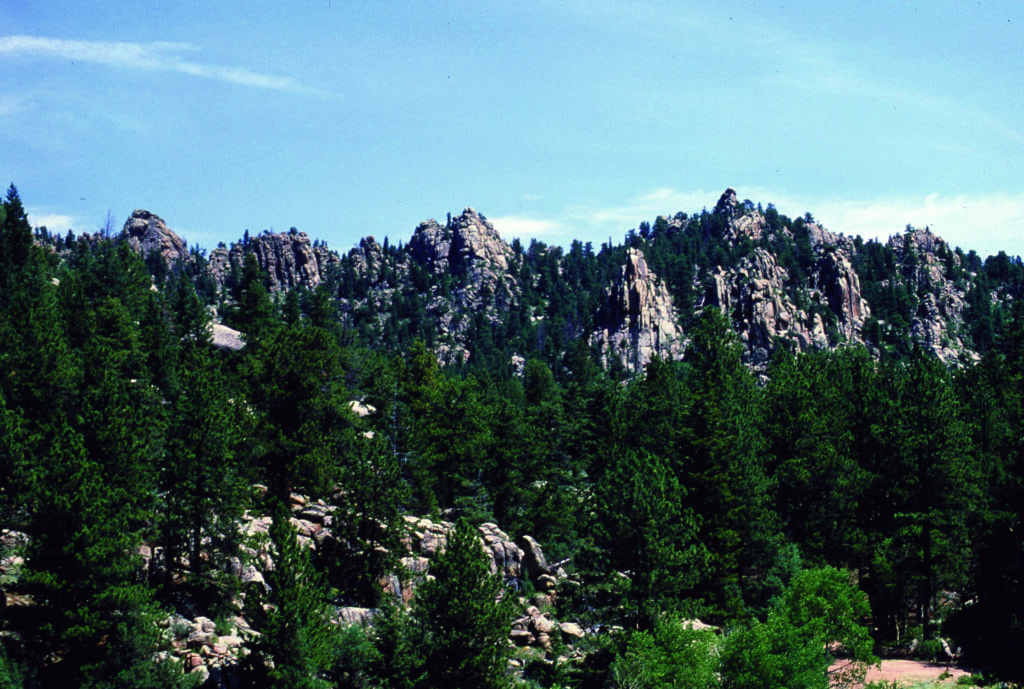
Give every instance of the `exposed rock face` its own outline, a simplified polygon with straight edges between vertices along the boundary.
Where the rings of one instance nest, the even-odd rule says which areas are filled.
[[[521,579],[525,572],[523,550],[494,523],[484,523],[479,526],[481,545],[488,556],[491,572],[500,574],[509,579]],[[448,535],[454,528],[454,524],[445,521],[435,522],[428,519],[406,516],[405,520],[410,529],[407,547],[417,567],[421,569],[428,567],[431,560],[444,550]],[[543,551],[539,554],[543,560]]]
[[[816,315],[812,316],[795,305],[786,292],[785,285],[789,279],[788,271],[777,265],[774,255],[758,247],[752,254],[742,259],[738,268],[729,271],[717,266],[712,274],[707,295],[709,304],[717,306],[730,315],[747,350],[748,361],[755,363],[766,362],[778,339],[788,340],[799,350],[827,346],[827,339],[821,318]]]
[[[234,243],[230,248],[220,247],[211,252],[209,258],[209,270],[220,287],[227,282],[233,266],[241,267],[246,253],[254,253],[259,265],[268,275],[270,291],[277,292],[301,286],[312,289],[321,283],[328,268],[339,263],[337,253],[331,251],[325,246],[312,246],[308,236],[303,232],[289,233],[264,233],[249,240],[248,244]]]
[[[449,219],[444,227],[432,219],[419,224],[408,246],[409,254],[412,260],[434,274],[449,274],[458,279],[456,299],[460,305],[475,309],[488,306],[491,299],[496,308],[504,308],[514,296],[515,281],[509,272],[513,257],[512,249],[500,236],[491,223],[472,208],[466,208],[461,215]]]
[[[518,296],[518,285],[509,270],[513,261],[513,251],[487,219],[472,208],[466,208],[461,215],[449,219],[443,227],[432,219],[419,224],[407,247],[408,262],[436,276],[450,275],[455,281],[449,295],[432,290],[425,309],[427,317],[434,318],[443,339],[437,348],[440,359],[447,363],[467,360],[471,354],[463,344],[467,332],[474,324],[474,317],[482,316],[493,324],[498,322],[501,315]],[[406,263],[405,269],[409,271],[413,268]]]
[[[670,295],[664,285],[649,268],[642,252],[631,248],[627,254],[627,263],[623,266],[619,277],[605,292],[602,307],[597,318],[598,331],[590,338],[605,354],[606,361],[613,357],[619,358],[627,369],[640,371],[656,355],[672,359],[682,354],[681,333],[677,325],[677,315]]]
[[[461,215],[449,219],[446,225],[442,227],[433,219],[423,222],[417,227],[408,247],[414,260],[433,272],[450,272],[455,275],[467,273],[482,281],[496,283],[499,274],[507,272],[512,256],[512,249],[501,238],[491,223],[472,208],[466,208]]]
[[[163,219],[149,211],[140,209],[134,211],[125,223],[119,239],[128,242],[133,249],[145,257],[155,253],[160,254],[169,267],[181,261],[188,261],[188,252],[186,242],[174,232],[168,228]]]
[[[829,232],[816,223],[807,221],[804,226],[816,259],[806,284],[796,284],[787,269],[779,265],[776,256],[762,246],[757,246],[728,270],[718,266],[711,270],[706,285],[705,305],[718,306],[731,318],[746,349],[746,362],[756,365],[764,364],[781,341],[796,351],[824,348],[845,341],[859,341],[865,317],[870,315],[867,303],[861,294],[860,283],[850,258],[854,245],[849,239]],[[728,189],[719,200],[715,212],[725,220],[724,240],[733,245],[742,240],[761,240],[771,231],[762,213],[742,206],[737,200],[734,190]],[[792,236],[788,229],[783,228],[787,238]]]
[[[899,271],[908,282],[924,295],[911,322],[911,332],[918,342],[929,349],[944,362],[956,361],[962,354],[973,356],[956,330],[949,326],[963,322],[966,294],[964,290],[945,277],[945,267],[939,258],[940,254],[948,255],[954,263],[959,264],[960,260],[943,239],[933,234],[927,228],[910,230],[901,236],[890,237],[888,245],[897,256]]]
[[[631,246],[648,248],[646,242],[676,242],[670,252],[685,246],[685,254],[666,254],[662,244],[647,253],[669,280],[670,288],[657,276],[639,248],[630,249],[617,275],[604,287],[580,280],[579,266],[594,258],[571,257],[539,243],[525,252],[506,243],[484,216],[470,207],[442,224],[430,219],[419,224],[405,247],[383,246],[369,235],[343,257],[296,231],[278,234],[265,233],[210,252],[207,268],[222,297],[231,300],[227,288],[249,252],[255,256],[273,292],[330,283],[343,321],[381,343],[394,343],[412,335],[430,343],[442,363],[468,363],[477,348],[512,333],[552,339],[548,326],[559,328],[558,342],[584,337],[601,349],[605,363],[617,362],[639,372],[653,356],[678,358],[686,345],[685,326],[704,308],[715,305],[727,315],[745,347],[744,361],[755,367],[764,366],[777,347],[801,351],[865,342],[864,325],[870,320],[872,351],[912,337],[947,362],[973,355],[962,325],[969,279],[959,265],[960,259],[943,240],[927,230],[910,230],[892,238],[885,249],[830,232],[807,215],[794,221],[738,198],[735,189],[726,189],[711,212],[688,218],[683,212],[643,229]],[[186,245],[157,215],[139,209],[131,215],[120,237],[145,256],[160,254],[169,266],[200,259],[189,255]],[[557,290],[580,289],[586,312],[562,320]],[[857,270],[867,270],[865,291],[878,301],[874,315],[865,297]],[[522,367],[522,358],[513,353],[511,366]],[[230,338],[220,338],[218,345],[237,346]],[[898,319],[890,298],[899,296]],[[601,262],[600,273],[608,276],[609,264]],[[893,278],[879,282],[880,272]],[[574,273],[573,283],[561,281]]]

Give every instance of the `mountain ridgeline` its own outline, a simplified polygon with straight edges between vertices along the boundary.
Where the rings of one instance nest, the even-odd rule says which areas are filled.
[[[1024,273],[1020,260],[1002,253],[987,259],[951,246],[928,229],[907,228],[883,243],[831,233],[809,214],[793,219],[739,198],[728,188],[712,211],[663,217],[628,232],[622,245],[594,247],[575,240],[567,250],[534,240],[526,247],[517,238],[508,244],[485,217],[470,207],[441,224],[433,220],[422,222],[403,246],[367,237],[344,255],[294,229],[287,233],[265,232],[208,252],[190,249],[157,215],[135,210],[120,236],[143,254],[157,279],[184,269],[210,305],[218,307],[225,323],[245,330],[245,324],[232,317],[246,255],[253,255],[265,288],[283,305],[286,292],[297,291],[299,309],[308,315],[318,291],[335,318],[363,345],[399,350],[418,337],[437,352],[442,362],[471,369],[492,369],[539,356],[553,363],[576,342],[588,343],[604,365],[636,373],[654,357],[680,358],[703,308],[721,307],[744,345],[743,361],[761,369],[778,349],[801,352],[862,343],[878,358],[907,356],[916,342],[950,365],[977,360],[1005,327],[1013,300],[1021,295]]]

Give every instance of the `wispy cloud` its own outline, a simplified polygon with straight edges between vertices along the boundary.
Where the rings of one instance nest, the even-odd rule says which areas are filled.
[[[680,211],[691,212],[716,203],[721,192],[692,191],[684,192],[669,188],[658,188],[617,205],[601,207],[589,205],[576,205],[567,209],[566,214],[576,223],[595,229],[621,234],[630,228],[635,228],[642,220],[653,220],[660,215],[671,216]]]
[[[48,57],[100,64],[129,69],[177,72],[199,77],[243,86],[288,91],[311,91],[290,77],[259,73],[243,67],[228,67],[191,62],[182,58],[182,54],[195,51],[195,47],[185,43],[165,42],[136,43],[122,42],[82,41],[30,36],[0,36],[0,55],[35,57]]]
[[[1024,192],[1014,194],[1000,193],[944,196],[936,193],[921,197],[913,197],[855,200],[827,200],[817,203],[813,212],[817,219],[834,231],[884,240],[889,236],[901,232],[907,224],[917,227],[927,227],[953,245],[968,250],[973,249],[983,256],[992,255],[1003,249],[1013,255],[1024,254]]]

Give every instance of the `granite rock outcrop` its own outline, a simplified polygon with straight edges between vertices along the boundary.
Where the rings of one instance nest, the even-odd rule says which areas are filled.
[[[272,293],[279,292],[302,286],[312,289],[322,283],[328,270],[339,263],[338,254],[321,245],[313,245],[305,232],[275,233],[265,232],[242,242],[234,243],[229,247],[223,246],[214,249],[209,256],[209,271],[221,289],[229,281],[233,268],[240,268],[247,253],[254,254],[261,269],[267,274],[268,288]]]
[[[156,254],[161,257],[169,268],[180,262],[189,261],[189,256],[186,242],[167,226],[163,219],[147,210],[138,209],[134,211],[126,221],[119,237],[120,241],[126,241],[137,252],[146,257]]]
[[[601,307],[596,319],[598,329],[591,337],[591,342],[600,348],[607,362],[616,357],[627,370],[640,371],[653,357],[676,358],[682,354],[681,331],[677,324],[678,316],[670,294],[664,284],[649,267],[641,250],[629,248],[626,262],[616,280],[605,290]]]

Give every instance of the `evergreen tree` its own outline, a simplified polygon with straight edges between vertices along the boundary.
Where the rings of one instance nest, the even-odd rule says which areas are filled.
[[[402,480],[400,464],[388,440],[381,434],[354,443],[351,451],[344,455],[339,468],[339,484],[343,490],[339,505],[333,516],[335,537],[343,546],[337,550],[330,572],[331,583],[340,590],[342,596],[356,604],[368,607],[377,607],[384,593],[379,581],[386,573],[401,570],[398,555],[402,551],[406,528],[403,515],[408,498],[407,487]]]
[[[680,483],[691,497],[694,512],[701,516],[700,540],[709,551],[713,578],[705,580],[704,589],[709,600],[722,615],[733,616],[743,613],[746,606],[760,599],[765,574],[773,564],[778,551],[776,517],[770,506],[771,484],[762,464],[763,442],[756,417],[756,392],[753,380],[741,363],[739,343],[725,318],[717,308],[707,308],[702,315],[686,354],[686,383],[692,403],[688,405],[685,420],[688,435],[686,444],[675,459],[675,468]]]
[[[682,608],[685,599],[702,577],[707,575],[707,552],[697,539],[700,521],[666,458],[643,451],[627,451],[611,465],[595,489],[593,536],[595,550],[585,554],[583,560],[593,584],[591,605],[616,607],[606,612],[635,628],[650,630],[663,612]],[[621,601],[616,596],[619,576],[626,577]],[[605,600],[601,592],[610,586],[611,597]]]
[[[234,454],[238,427],[227,381],[206,349],[193,342],[186,342],[182,349],[179,367],[180,391],[170,402],[169,421],[159,479],[160,493],[163,499],[160,525],[168,576],[186,570],[196,575],[208,575],[223,571],[226,559],[235,554],[237,537],[235,524],[243,511],[246,495],[246,487]],[[181,564],[187,558],[188,568]]]
[[[412,612],[422,643],[425,677],[417,686],[426,689],[496,688],[509,686],[507,663],[509,655],[508,631],[514,612],[514,599],[504,587],[500,578],[489,571],[488,559],[478,532],[469,522],[463,519],[449,532],[444,552],[437,558],[430,571],[434,578],[423,582],[413,602]]]
[[[250,344],[258,344],[271,337],[279,326],[276,309],[265,285],[265,274],[260,267],[255,254],[249,252],[245,257],[240,277],[233,294],[235,302],[234,308],[230,312],[231,325],[241,331],[245,336],[246,342]]]
[[[892,435],[889,442],[895,451],[880,478],[891,494],[893,530],[887,543],[887,565],[894,565],[893,575],[904,580],[903,565],[907,566],[915,591],[915,609],[926,635],[931,635],[936,593],[940,590],[957,590],[962,587],[972,561],[968,525],[978,506],[979,475],[968,441],[968,428],[964,422],[955,396],[949,371],[934,357],[917,348],[909,365],[899,370],[889,431]]]
[[[335,626],[330,620],[326,603],[326,593],[322,580],[311,564],[308,550],[299,543],[287,505],[274,499],[272,511],[273,515],[270,537],[273,548],[274,568],[267,573],[269,611],[257,622],[262,633],[256,649],[264,665],[254,669],[258,677],[262,675],[267,686],[294,689],[326,689],[331,686],[327,673],[333,664],[336,647]],[[256,610],[256,605],[250,605],[249,610]]]
[[[17,190],[12,183],[9,187],[2,205],[3,211],[0,221],[0,306],[4,304],[11,296],[11,292],[28,267],[32,251],[32,230]]]
[[[257,414],[256,445],[250,449],[255,466],[268,483],[271,493],[286,503],[295,487],[316,493],[326,490],[334,477],[335,455],[350,446],[354,433],[351,412],[348,407],[342,352],[337,340],[321,328],[290,326],[280,330],[252,354],[243,373],[249,377],[250,399]]]

